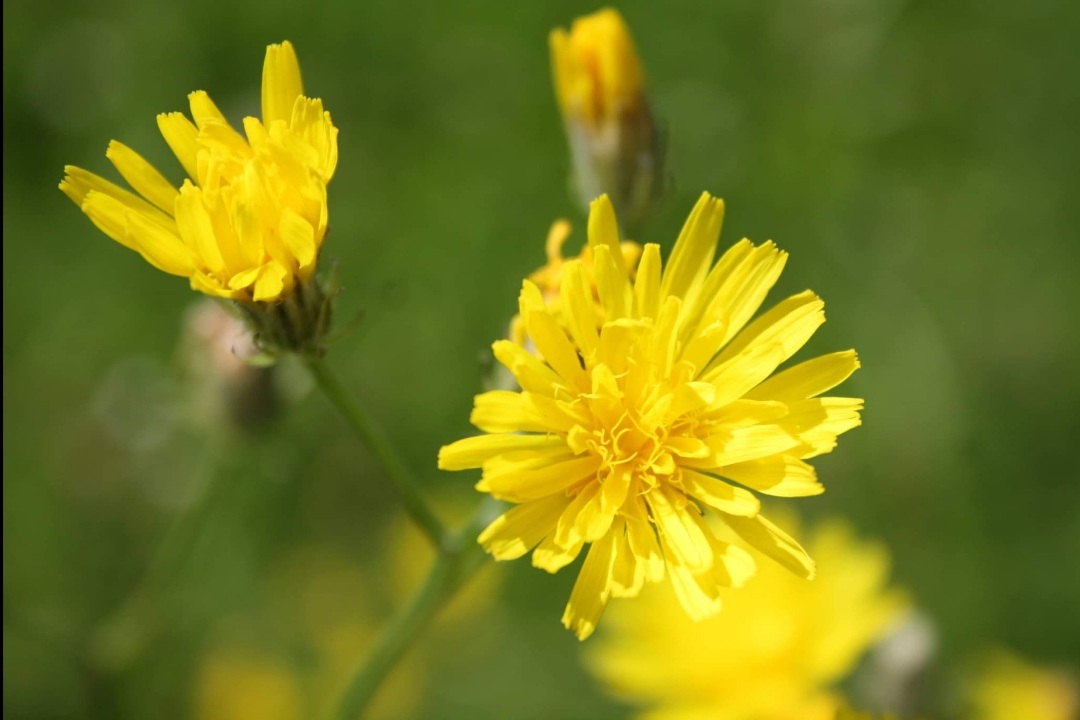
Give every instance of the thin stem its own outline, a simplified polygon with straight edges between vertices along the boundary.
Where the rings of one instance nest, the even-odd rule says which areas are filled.
[[[390,481],[394,484],[408,513],[437,548],[443,548],[448,538],[446,529],[430,507],[413,481],[409,469],[397,453],[383,431],[351,397],[335,374],[331,371],[321,358],[306,358],[307,365],[320,388],[347,420],[353,430],[366,444],[381,464]]]
[[[349,685],[339,707],[339,719],[344,720],[356,720],[374,697],[382,682],[446,601],[483,565],[484,554],[475,539],[478,528],[488,520],[488,506],[483,504],[471,523],[451,539],[439,553],[426,579],[417,594],[393,617],[380,634],[371,652]]]

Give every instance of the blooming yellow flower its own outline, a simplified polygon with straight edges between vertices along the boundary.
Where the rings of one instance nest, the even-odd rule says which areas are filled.
[[[556,95],[563,117],[572,156],[576,189],[583,206],[602,193],[609,194],[621,218],[636,221],[650,210],[650,205],[662,188],[663,154],[659,136],[645,95],[643,71],[628,28],[618,11],[608,8],[575,20],[569,32],[559,27],[552,31],[549,38]]]
[[[976,720],[1011,720],[1019,718],[1026,720],[1072,720],[1080,715],[1080,688],[1075,677],[1071,677],[1063,671],[1039,667],[1003,651],[997,651],[990,656],[971,690],[971,700],[974,707],[972,717]]]
[[[533,564],[553,573],[572,562],[587,543],[592,543],[562,619],[582,640],[592,633],[610,597],[637,596],[644,583],[669,578],[687,613],[699,620],[720,610],[720,586],[742,585],[754,571],[754,559],[740,545],[719,540],[704,520],[703,508],[712,508],[741,539],[804,578],[813,577],[814,563],[796,541],[759,514],[759,499],[746,488],[777,496],[810,496],[824,491],[806,459],[832,450],[839,434],[858,425],[862,400],[818,396],[846,379],[859,365],[853,350],[813,359],[768,377],[806,342],[824,320],[822,300],[809,291],[792,296],[750,323],[787,259],[772,243],[738,242],[713,266],[724,203],[703,193],[662,270],[658,244],[646,245],[633,283],[623,263],[615,214],[607,196],[593,202],[587,231],[601,308],[598,313],[590,289],[592,280],[580,260],[564,263],[560,298],[565,331],[533,282],[524,281],[519,311],[537,355],[509,340],[493,344],[494,356],[513,373],[522,391],[492,391],[477,396],[471,422],[485,433],[441,448],[438,465],[447,471],[483,467],[478,489],[518,505],[492,523],[478,539],[498,560],[515,559],[534,549]]]
[[[244,136],[234,129],[203,90],[189,94],[192,121],[178,112],[157,115],[158,128],[188,175],[178,189],[137,152],[114,139],[105,153],[137,195],[95,174],[69,165],[60,187],[102,231],[121,244],[140,253],[152,265],[168,273],[189,278],[193,290],[250,304],[278,302],[311,279],[328,224],[327,187],[337,164],[337,131],[320,100],[304,97],[298,60],[290,42],[267,48],[262,79],[262,119],[248,117],[243,120]]]
[[[678,610],[678,599],[666,587],[649,588],[636,603],[620,604],[612,609],[608,627],[586,657],[589,667],[615,694],[644,706],[641,717],[651,720],[832,720],[845,705],[829,687],[849,674],[863,652],[897,620],[906,603],[899,592],[885,589],[889,557],[884,546],[857,540],[848,525],[835,520],[815,528],[809,544],[821,568],[815,581],[808,583],[772,564],[766,564],[741,590],[727,594],[724,612],[696,625]]]

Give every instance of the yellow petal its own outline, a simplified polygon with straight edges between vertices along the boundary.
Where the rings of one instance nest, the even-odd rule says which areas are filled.
[[[289,269],[271,260],[262,267],[253,289],[253,299],[257,301],[270,302],[277,300],[285,291],[287,287],[287,280],[290,274]]]
[[[587,408],[573,402],[558,400],[542,395],[528,392],[524,392],[525,401],[529,409],[549,431],[568,433],[577,425],[588,422]]]
[[[644,331],[648,329],[647,325],[642,325],[637,321],[625,320],[605,323],[600,332],[600,341],[593,362],[593,379],[595,383],[598,378],[597,370],[601,365],[606,366],[613,377],[622,375],[628,368],[631,347]],[[618,393],[618,384],[613,378],[610,384],[610,392]]]
[[[293,133],[307,144],[311,150],[309,164],[319,175],[324,182],[329,182],[335,171],[338,158],[338,146],[337,142],[338,130],[333,124],[329,112],[324,111],[321,100],[298,97],[293,106],[290,124]]]
[[[724,343],[736,335],[758,310],[768,293],[779,277],[786,263],[787,254],[778,250],[771,241],[756,247],[746,240],[742,240],[727,251],[706,278],[692,306],[688,309],[684,343],[701,327],[720,321],[728,328]]]
[[[228,281],[228,287],[233,290],[241,290],[249,288],[255,282],[262,271],[262,267],[254,267],[236,274]]]
[[[770,378],[747,393],[747,398],[765,400],[778,400],[784,402],[791,402],[813,397],[829,390],[846,380],[861,365],[854,350],[847,350],[818,357],[796,365]]]
[[[491,472],[486,465],[483,477],[477,488],[491,494],[495,497],[515,502],[525,502],[542,498],[555,493],[560,493],[580,481],[595,475],[601,461],[599,457],[592,455],[581,457],[573,457],[555,461],[548,461],[529,470],[505,472]]]
[[[668,563],[668,573],[672,586],[679,601],[686,612],[694,621],[699,622],[713,616],[720,611],[722,605],[717,584],[709,573],[696,574],[686,568],[676,564]]]
[[[283,242],[296,259],[300,270],[301,276],[306,278],[314,267],[317,256],[317,251],[314,228],[306,220],[289,207],[282,209],[279,232]]]
[[[789,414],[788,406],[781,402],[771,401],[738,399],[719,406],[715,404],[700,416],[701,420],[706,420],[714,426],[723,426],[725,430],[765,423],[778,420]]]
[[[711,265],[719,237],[724,215],[724,202],[703,192],[686,221],[673,249],[664,272],[660,292],[661,299],[671,294],[685,299],[693,288],[703,280]]]
[[[190,287],[194,290],[212,296],[233,299],[238,299],[245,294],[241,291],[237,291],[223,285],[220,281],[213,277],[206,274],[200,270],[196,270],[190,277]]]
[[[506,453],[521,451],[529,451],[544,453],[566,447],[565,440],[557,436],[518,434],[490,434],[466,438],[442,447],[439,452],[438,467],[443,470],[460,470],[479,467],[487,460]]]
[[[788,355],[784,346],[778,343],[769,343],[756,345],[718,365],[713,361],[699,377],[703,381],[712,383],[716,389],[715,406],[722,407],[741,398],[751,389],[769,377]]]
[[[180,233],[187,246],[195,250],[203,267],[220,278],[228,274],[209,214],[204,205],[204,198],[201,189],[196,187],[189,181],[185,181],[180,191],[180,196],[176,204],[176,218]]]
[[[637,558],[644,563],[645,578],[650,582],[657,582],[663,578],[665,565],[655,531],[647,516],[643,501],[639,498],[635,498],[630,502],[625,504],[622,510],[626,523],[628,540],[631,548]]]
[[[198,138],[199,146],[209,151],[213,162],[217,162],[219,167],[225,167],[219,174],[230,179],[239,172],[238,163],[252,156],[252,149],[245,138],[223,119],[207,116],[201,125]],[[205,171],[201,176],[201,184],[208,185],[209,181],[206,176],[211,174]]]
[[[681,307],[681,300],[674,296],[669,296],[662,301],[662,306],[654,325],[647,359],[655,370],[659,377],[665,378],[669,376],[673,365],[677,348],[677,324]]]
[[[604,507],[603,485],[590,479],[566,508],[555,527],[555,541],[563,545],[568,545],[579,541],[592,542],[607,532],[615,518],[615,511]]]
[[[777,497],[801,497],[818,495],[824,492],[824,487],[818,482],[815,470],[811,465],[789,455],[776,455],[755,460],[727,465],[719,471],[724,476],[760,492]]]
[[[509,433],[522,431],[545,432],[553,428],[543,423],[531,409],[525,395],[519,392],[496,390],[477,395],[474,399],[474,408],[470,417],[470,422],[479,429],[489,433]]]
[[[238,244],[239,253],[243,260],[244,264],[260,264],[264,262],[266,254],[263,241],[264,235],[260,219],[254,207],[243,197],[244,193],[237,193],[229,202],[233,228]]]
[[[696,572],[703,572],[710,568],[713,560],[710,546],[699,525],[687,516],[691,513],[684,507],[678,507],[679,501],[674,491],[667,491],[663,488],[657,488],[645,495],[652,517],[660,532],[662,545],[673,554],[673,558],[669,557],[669,566],[673,559],[678,565]]]
[[[199,147],[197,141],[198,130],[192,122],[181,113],[177,112],[158,114],[157,119],[157,124],[162,135],[190,178],[199,180],[197,155]]]
[[[606,246],[613,257],[621,257],[620,235],[614,208],[608,196],[605,194],[590,203],[588,226],[587,230],[589,246],[595,249],[601,246]],[[625,267],[623,271],[625,278]]]
[[[512,373],[524,391],[555,397],[566,384],[555,372],[522,347],[508,340],[500,340],[492,344],[493,356]]]
[[[714,477],[684,468],[680,471],[683,488],[690,495],[716,509],[729,514],[744,516],[755,516],[760,508],[760,503],[754,495],[745,489],[735,487]]]
[[[262,83],[262,120],[266,125],[279,120],[289,122],[296,99],[304,93],[298,60],[291,42],[285,41],[280,44],[272,44],[267,47],[263,68]]]
[[[575,343],[585,358],[589,358],[594,352],[599,342],[598,323],[595,312],[595,305],[585,271],[580,261],[574,260],[565,264],[560,293],[560,302],[567,327]]]
[[[756,574],[757,566],[753,556],[748,552],[739,546],[721,541],[710,536],[715,560],[711,575],[719,586],[740,588],[752,577]]]
[[[195,267],[190,253],[177,236],[110,195],[92,190],[87,195],[83,203],[83,210],[97,226],[112,238],[137,251],[150,263],[166,273],[181,276],[190,276]]]
[[[188,95],[190,110],[196,126],[199,130],[203,130],[208,122],[215,122],[224,125],[228,124],[227,120],[205,91],[194,91]]]
[[[800,438],[794,435],[792,430],[776,424],[763,424],[738,428],[706,438],[706,442],[714,452],[711,456],[700,460],[689,458],[683,461],[684,465],[707,469],[717,468],[782,453],[800,445]]]
[[[563,625],[574,632],[579,640],[584,640],[592,634],[603,613],[610,595],[611,574],[614,560],[615,536],[613,532],[609,533],[592,545],[581,568],[562,618]]]
[[[639,594],[644,585],[646,563],[644,558],[638,558],[632,549],[624,520],[619,520],[611,530],[615,535],[615,545],[611,585],[611,593],[613,597],[633,597]]]
[[[638,267],[634,286],[633,317],[638,318],[655,318],[659,310],[661,272],[660,245],[650,243],[645,245],[643,254]]]
[[[623,504],[627,496],[633,477],[633,471],[628,467],[615,468],[603,479],[601,489],[601,511],[607,514],[614,515]]]
[[[60,184],[60,189],[81,208],[88,194],[94,191],[110,196],[131,210],[145,217],[170,231],[175,231],[176,226],[171,214],[167,214],[142,198],[91,172],[75,166],[65,166],[66,175]]]
[[[698,376],[718,352],[728,335],[728,325],[720,320],[700,329],[686,342],[681,342],[682,351],[679,355],[679,362],[687,364],[693,376]],[[685,322],[680,331],[680,337],[685,336],[686,326]]]
[[[535,547],[554,527],[555,523],[568,501],[565,496],[555,495],[547,498],[518,505],[502,515],[489,525],[479,536],[478,541],[496,560],[511,560],[521,557]]]
[[[247,142],[253,149],[257,149],[265,144],[269,135],[265,125],[257,118],[248,116],[243,118],[242,122]]]
[[[173,215],[175,202],[180,192],[166,178],[141,156],[129,147],[113,139],[109,144],[106,155],[129,184],[145,198],[169,215]]]
[[[750,352],[758,347],[774,345],[782,348],[781,361],[786,360],[801,348],[825,321],[823,301],[810,291],[805,291],[781,302],[750,324],[731,341],[709,366],[714,368],[743,353]]]
[[[534,550],[531,561],[533,566],[553,574],[574,561],[580,553],[584,545],[583,541],[578,541],[566,546],[558,544],[553,535],[548,535]]]
[[[582,389],[586,389],[590,383],[576,351],[563,330],[545,309],[544,311],[530,312],[525,318],[528,333],[541,357],[565,380],[567,385]]]
[[[598,482],[590,482],[580,489],[564,510],[557,523],[554,538],[559,545],[568,546],[578,542],[583,542],[590,539],[586,535],[586,528],[593,526],[601,511],[600,486]]]
[[[605,244],[593,248],[594,271],[597,290],[605,315],[604,322],[609,322],[630,316],[632,301],[632,293],[625,269]]]
[[[860,414],[863,406],[863,400],[856,398],[820,397],[793,403],[789,406],[790,414],[779,422],[787,430],[798,437],[806,446],[798,453],[798,457],[807,458],[829,452],[835,447],[837,436],[862,424]]]
[[[748,545],[776,561],[797,575],[809,580],[815,576],[815,564],[806,552],[795,540],[759,514],[752,518],[725,515],[724,520]]]

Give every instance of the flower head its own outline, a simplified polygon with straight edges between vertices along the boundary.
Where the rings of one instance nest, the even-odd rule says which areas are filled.
[[[159,130],[188,175],[178,189],[138,153],[115,139],[105,152],[135,193],[81,168],[67,165],[60,187],[102,231],[164,272],[189,278],[193,290],[246,303],[274,303],[292,295],[295,288],[310,281],[328,225],[327,187],[337,164],[337,131],[320,100],[304,97],[298,61],[290,42],[268,46],[262,77],[262,119],[248,117],[243,120],[244,135],[235,130],[203,90],[189,94],[192,120],[177,112],[157,116]]]
[[[742,585],[754,571],[754,559],[738,544],[719,539],[706,522],[702,511],[710,507],[741,540],[805,578],[813,577],[814,563],[794,540],[759,514],[759,500],[749,489],[778,496],[810,496],[823,491],[806,459],[832,450],[839,434],[858,425],[861,399],[818,397],[848,377],[859,365],[853,350],[813,359],[769,377],[808,340],[824,320],[822,301],[809,291],[797,294],[750,322],[783,268],[787,256],[770,243],[738,242],[713,266],[724,203],[705,193],[692,211],[664,269],[657,244],[646,245],[633,283],[622,261],[615,213],[606,196],[593,203],[588,231],[600,312],[589,289],[593,280],[580,260],[565,263],[560,293],[561,324],[534,283],[524,281],[519,310],[536,355],[508,340],[493,344],[495,357],[513,373],[522,391],[493,391],[477,396],[471,422],[487,434],[456,441],[439,452],[442,469],[484,468],[478,489],[517,505],[482,532],[479,542],[498,559],[515,559],[534,549],[533,564],[553,573],[571,562],[591,543],[562,620],[583,639],[593,631],[610,597],[637,596],[644,583],[669,578],[687,613],[699,620],[720,610],[720,586]]]
[[[863,653],[898,620],[906,604],[900,592],[886,589],[889,556],[883,546],[858,540],[846,524],[834,520],[815,529],[809,542],[822,570],[811,584],[774,565],[765,563],[743,589],[727,594],[724,612],[696,625],[678,610],[678,599],[666,588],[649,588],[636,603],[621,604],[611,610],[610,625],[586,657],[589,667],[615,694],[643,706],[650,720],[697,718],[715,720],[830,720],[847,707],[831,688],[849,674]]]
[[[645,95],[643,71],[628,28],[618,11],[608,8],[575,20],[569,31],[559,28],[552,31],[549,38],[556,95],[563,117],[573,160],[575,185],[584,206],[600,194],[608,193],[624,222],[636,221],[647,214],[662,187],[663,153],[659,136]]]

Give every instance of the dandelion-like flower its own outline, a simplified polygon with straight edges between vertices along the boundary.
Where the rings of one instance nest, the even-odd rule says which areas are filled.
[[[968,692],[972,706],[970,716],[978,720],[1006,720],[1014,718],[1029,720],[1066,720],[1080,716],[1080,685],[1074,669],[1071,674],[1063,669],[1041,667],[1004,650],[997,649],[990,652]]]
[[[805,582],[774,564],[764,564],[746,586],[727,595],[727,605],[721,614],[697,624],[678,611],[678,599],[664,587],[649,588],[638,601],[613,607],[605,629],[586,655],[587,665],[613,693],[642,707],[640,716],[652,720],[827,720],[865,717],[846,713],[848,707],[833,687],[848,676],[864,652],[899,620],[907,603],[900,591],[887,590],[888,554],[882,545],[858,539],[845,523],[833,520],[813,529],[809,544],[822,568],[814,582]]]
[[[498,560],[518,558],[532,550],[533,565],[555,573],[590,546],[563,616],[563,624],[583,639],[592,633],[610,597],[636,596],[645,583],[669,579],[688,614],[700,620],[720,610],[720,587],[742,585],[754,572],[754,560],[741,544],[750,545],[806,579],[814,576],[814,563],[797,542],[759,514],[759,500],[751,491],[789,497],[819,494],[823,489],[806,459],[831,451],[839,434],[858,425],[862,400],[819,396],[848,377],[859,365],[854,351],[839,352],[796,365],[770,378],[779,365],[792,356],[824,321],[823,302],[811,292],[799,293],[750,322],[783,268],[787,256],[771,243],[738,242],[713,265],[723,214],[723,202],[704,193],[688,219],[668,261],[662,269],[658,244],[646,245],[633,283],[620,257],[619,232],[611,202],[603,196],[591,207],[588,230],[599,310],[589,289],[592,282],[580,260],[565,263],[560,294],[561,326],[534,282],[524,282],[519,312],[537,355],[509,340],[494,343],[494,355],[515,377],[522,391],[492,391],[477,396],[471,422],[487,434],[456,441],[439,452],[441,469],[483,468],[478,489],[517,505],[488,526],[478,540]],[[739,537],[740,545],[718,539],[704,519],[708,507]]]
[[[178,188],[138,153],[114,139],[105,153],[135,193],[81,168],[67,165],[60,187],[104,233],[166,273],[189,278],[192,288],[208,295],[236,300],[246,311],[264,343],[290,350],[309,345],[326,321],[325,299],[312,279],[328,224],[327,187],[337,164],[337,132],[321,100],[304,97],[299,65],[291,43],[268,46],[262,76],[262,119],[248,117],[243,120],[244,136],[237,132],[203,90],[189,94],[192,121],[179,112],[158,114],[158,128],[188,176]],[[285,301],[283,306],[269,316],[269,309]]]
[[[572,156],[574,185],[583,206],[604,192],[609,194],[624,223],[635,224],[650,212],[663,187],[664,149],[646,97],[643,69],[627,26],[618,10],[607,8],[575,20],[568,31],[558,27],[551,32],[549,39],[555,88]]]

